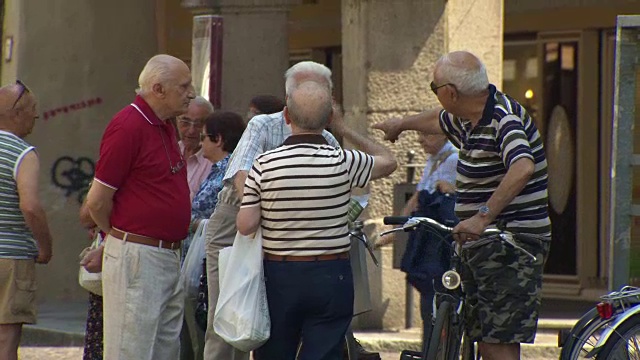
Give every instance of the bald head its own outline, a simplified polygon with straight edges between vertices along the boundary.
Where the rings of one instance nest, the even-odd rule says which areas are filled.
[[[328,87],[324,84],[312,81],[308,81],[300,84],[294,89],[287,99],[287,110],[290,121],[299,128],[310,131],[318,131],[324,129],[327,125],[330,119],[332,111],[332,99]]]
[[[164,85],[175,81],[179,74],[190,73],[188,66],[181,60],[172,56],[164,54],[160,54],[153,57],[148,61],[139,76],[139,86],[138,93],[148,93],[153,90],[153,86],[157,84]]]
[[[484,64],[476,56],[469,52],[465,51],[454,51],[443,56],[437,61],[434,73],[434,78],[438,84],[450,83],[455,85],[458,92],[464,95],[477,95],[484,92],[488,88],[489,84],[488,78]]]
[[[35,97],[25,88],[19,84],[10,84],[0,88],[0,112],[6,112],[13,109],[20,109],[30,105],[35,101]]]

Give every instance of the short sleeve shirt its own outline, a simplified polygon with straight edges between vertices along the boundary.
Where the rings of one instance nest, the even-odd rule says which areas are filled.
[[[233,178],[238,171],[249,171],[254,161],[258,155],[281,146],[285,140],[291,135],[291,128],[285,121],[283,112],[271,114],[260,114],[251,119],[248,124],[231,157],[223,180],[225,181]],[[330,146],[341,147],[332,134],[325,130],[322,134]]]
[[[469,120],[457,117],[443,110],[440,114],[440,126],[453,144],[460,149],[456,182],[457,191],[456,214],[462,220],[472,217],[491,197],[513,163],[522,158],[528,158],[534,162],[535,170],[525,187],[499,215],[496,220],[504,220],[511,231],[549,236],[551,229],[548,213],[547,174],[547,163],[542,140],[538,130],[526,109],[512,98],[496,90],[495,86],[490,85],[488,99],[481,119],[474,128]]]
[[[371,177],[374,161],[372,156],[359,151],[347,150],[328,145],[325,139],[319,135],[294,135],[286,140],[283,146],[258,156],[249,172],[245,186],[242,207],[260,206],[262,214],[261,222],[264,251],[271,254],[301,256],[330,254],[348,251],[350,247],[350,241],[348,233],[347,215],[351,189],[355,187],[363,187],[367,185]]]
[[[112,212],[110,218],[111,226],[120,230],[165,241],[178,241],[187,237],[190,217],[190,194],[187,179],[187,170],[177,142],[175,129],[170,122],[160,120],[142,97],[137,96],[134,103],[121,110],[111,121],[105,131],[101,142],[99,158],[96,167],[95,180],[115,190]]]

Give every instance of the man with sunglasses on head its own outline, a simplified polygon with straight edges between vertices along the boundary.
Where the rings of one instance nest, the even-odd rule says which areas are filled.
[[[107,234],[103,248],[102,269],[104,321],[104,359],[135,359],[174,360],[179,358],[179,338],[183,323],[184,297],[180,280],[180,249],[182,241],[187,237],[191,208],[186,166],[176,139],[175,128],[170,120],[187,112],[191,100],[195,97],[190,70],[183,61],[168,55],[156,55],[149,60],[139,76],[139,87],[135,100],[116,114],[107,127],[103,136],[93,184],[87,196],[87,205],[95,223]]]
[[[445,134],[454,145],[460,149],[456,180],[457,196],[455,207],[456,214],[461,221],[453,230],[455,240],[464,244],[462,254],[463,262],[462,277],[469,305],[468,334],[477,342],[483,359],[520,359],[520,343],[530,343],[534,341],[541,298],[542,271],[550,246],[551,227],[547,205],[547,166],[542,140],[533,120],[524,107],[489,83],[484,64],[470,52],[458,51],[441,56],[435,66],[431,88],[443,107],[406,117],[391,119],[373,126],[385,132],[385,139],[395,142],[402,131],[415,130],[427,134]],[[525,253],[498,241],[477,241],[487,227],[494,226],[499,222],[506,224],[507,230],[529,235],[526,239],[515,235],[515,242],[536,257],[532,261]]]
[[[197,95],[190,103],[188,110],[185,114],[181,115],[176,118],[176,125],[180,141],[179,144],[182,155],[185,160],[187,169],[187,177],[190,190],[190,199],[193,199],[200,186],[209,173],[212,165],[212,163],[204,157],[202,149],[200,137],[204,126],[205,120],[214,110],[213,105],[203,97]]]
[[[36,312],[35,291],[36,287],[35,264],[47,264],[52,256],[52,239],[45,213],[38,197],[39,159],[34,147],[23,140],[32,132],[37,115],[37,99],[21,81],[17,83],[0,88],[0,164],[0,196],[2,200],[0,204],[0,359],[16,360],[23,324],[32,324],[36,322]]]

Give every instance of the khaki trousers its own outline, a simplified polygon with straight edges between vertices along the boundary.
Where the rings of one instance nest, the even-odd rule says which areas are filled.
[[[103,284],[104,334],[104,360],[175,360],[179,358],[180,334],[183,322],[184,295],[180,279],[180,259],[179,250],[171,250],[123,241],[108,235],[106,241],[104,252],[102,278]]]

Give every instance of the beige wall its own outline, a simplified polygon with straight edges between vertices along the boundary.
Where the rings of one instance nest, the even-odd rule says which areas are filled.
[[[33,133],[26,139],[37,147],[41,162],[40,192],[50,223],[54,240],[54,257],[49,265],[38,267],[39,285],[38,294],[39,300],[85,298],[86,294],[77,284],[78,254],[88,243],[86,232],[79,226],[77,192],[67,195],[64,189],[54,185],[51,178],[52,166],[57,159],[68,156],[74,159],[85,157],[95,162],[101,135],[107,123],[114,114],[133,99],[138,75],[147,59],[156,52],[157,45],[155,33],[155,8],[153,0],[123,0],[101,1],[69,0],[44,1],[40,0],[8,0],[3,34],[14,38],[14,58],[3,65],[2,84],[15,81],[16,77],[24,81],[38,97],[40,117]],[[68,168],[58,167],[59,172],[69,169],[73,164],[67,161]],[[51,110],[61,110],[51,118]],[[85,106],[72,106],[84,102]]]
[[[343,0],[342,7],[343,36],[342,41],[344,79],[343,83],[344,105],[347,122],[361,131],[381,140],[381,133],[369,130],[371,125],[394,116],[401,116],[425,110],[437,106],[437,100],[429,88],[434,64],[443,53],[455,50],[468,50],[476,54],[486,63],[491,81],[500,86],[502,75],[502,14],[503,8],[501,0],[480,0],[472,2],[464,0],[419,0],[385,1]],[[370,278],[374,304],[373,313],[363,315],[359,325],[365,327],[398,327],[404,324],[404,275],[391,267],[389,250],[384,250],[382,269],[370,266]],[[400,169],[388,178],[375,181],[370,185],[371,199],[367,214],[373,220],[392,214],[394,184],[405,182],[406,170]],[[419,155],[415,163],[424,162],[424,156],[417,143],[415,132],[403,135],[395,144],[386,143],[395,153],[401,165],[406,164],[406,151],[415,150]]]

